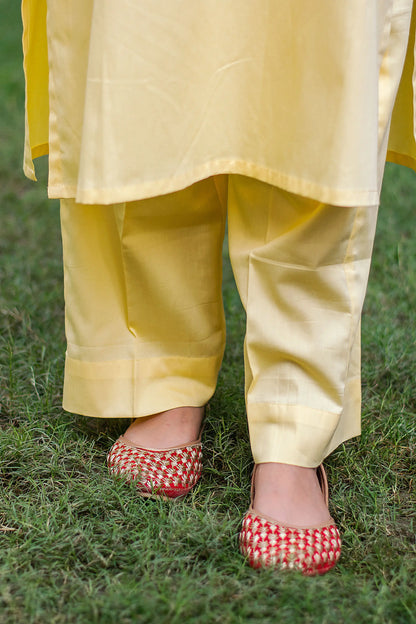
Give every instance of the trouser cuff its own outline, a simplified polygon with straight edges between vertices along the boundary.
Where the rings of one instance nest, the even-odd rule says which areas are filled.
[[[207,403],[214,393],[221,359],[217,357],[199,358],[148,358],[140,360],[123,360],[104,362],[90,362],[73,359],[67,355],[65,369],[63,404],[65,410],[82,415],[109,418],[136,418],[150,415],[180,406],[201,406]]]
[[[344,405],[343,411],[348,411],[347,418],[341,418],[341,413],[333,413],[310,408],[305,406],[262,403],[248,403],[247,409],[251,444],[254,462],[259,463],[274,462],[309,467],[317,467],[335,448],[348,439],[360,434],[360,389],[359,380],[349,384],[348,403]]]

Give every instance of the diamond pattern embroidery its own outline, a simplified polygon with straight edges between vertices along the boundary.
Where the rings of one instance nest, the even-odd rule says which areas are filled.
[[[323,528],[309,529],[298,529],[281,526],[249,511],[244,518],[240,538],[240,549],[243,555],[247,557],[250,565],[254,568],[267,567],[271,566],[281,569],[297,569],[306,575],[322,574],[334,567],[340,557],[341,549],[341,541],[339,531],[335,525],[330,525]]]
[[[152,495],[162,497],[174,498],[187,494],[196,483],[200,477],[202,465],[202,445],[198,444],[176,449],[156,451],[138,448],[129,446],[119,439],[115,443],[110,450],[107,457],[108,466],[111,474],[115,476],[121,476],[127,480],[136,482],[139,492],[143,495]]]

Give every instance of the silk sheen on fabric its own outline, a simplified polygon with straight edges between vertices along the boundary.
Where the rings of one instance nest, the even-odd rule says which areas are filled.
[[[136,200],[179,190],[201,179],[220,173],[237,173],[253,177],[292,192],[336,205],[377,205],[380,183],[377,166],[379,75],[392,12],[401,12],[401,1],[383,0],[259,0],[243,3],[239,0],[142,0],[138,3],[127,0],[74,0],[63,2],[47,0],[22,0],[25,75],[27,80],[25,174],[34,179],[33,157],[50,152],[49,196],[74,198],[80,203],[110,203]],[[416,168],[416,148],[413,117],[415,21],[413,16],[407,57],[392,122],[388,159]]]

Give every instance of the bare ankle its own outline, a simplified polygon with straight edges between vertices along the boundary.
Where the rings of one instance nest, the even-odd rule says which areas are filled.
[[[330,521],[330,515],[319,484],[315,469],[285,464],[264,463],[256,466],[255,479],[255,496],[253,505],[258,512],[290,525],[305,526],[313,526]]]
[[[133,442],[146,448],[162,449],[189,443],[195,441],[199,436],[202,421],[204,413],[204,407],[183,406],[164,411],[151,416],[136,419],[126,431],[125,436]]]

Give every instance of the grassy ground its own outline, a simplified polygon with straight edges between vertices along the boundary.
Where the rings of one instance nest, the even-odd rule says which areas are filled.
[[[205,472],[201,483],[186,501],[173,504],[138,499],[133,489],[108,478],[105,465],[106,450],[126,423],[97,421],[64,414],[60,408],[64,345],[61,254],[57,203],[45,199],[45,162],[39,186],[22,178],[23,98],[20,50],[19,3],[0,0],[0,255],[0,623],[88,622],[223,623],[405,623],[416,622],[415,485],[416,270],[414,223],[416,178],[413,173],[391,166],[387,172],[370,285],[363,320],[363,435],[337,450],[327,462],[332,492],[332,510],[344,537],[343,557],[335,571],[319,579],[265,572],[258,573],[245,566],[236,548],[240,521],[248,503],[251,462],[243,404],[242,341],[245,323],[226,260],[224,290],[228,321],[228,346],[218,389],[212,402],[205,437]]]

